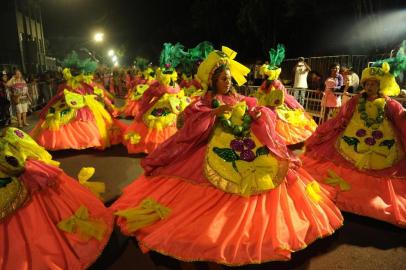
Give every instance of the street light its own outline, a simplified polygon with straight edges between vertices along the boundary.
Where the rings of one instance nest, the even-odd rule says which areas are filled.
[[[108,52],[108,56],[112,57],[114,54],[115,56],[115,54],[114,50],[110,49]]]
[[[113,62],[117,62],[117,57],[118,56],[114,55],[113,54],[112,59]]]
[[[100,32],[98,32],[94,34],[94,41],[97,42],[102,42],[104,38],[104,33]]]

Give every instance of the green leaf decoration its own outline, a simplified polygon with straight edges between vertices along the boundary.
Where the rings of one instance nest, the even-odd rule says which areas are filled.
[[[387,149],[391,149],[394,144],[395,144],[395,140],[391,139],[393,140],[385,140],[380,143],[379,146],[385,146],[389,148]]]
[[[271,49],[269,52],[270,62],[269,66],[273,69],[279,67],[285,57],[285,49],[284,45],[280,44],[278,44],[276,50],[272,48]]]
[[[0,188],[6,187],[8,184],[12,182],[12,179],[10,178],[1,178],[0,181]]]
[[[262,146],[262,147],[257,148],[256,153],[256,157],[263,155],[265,155],[269,154],[270,151],[269,150],[266,146]]]
[[[349,145],[352,146],[352,145],[356,145],[360,142],[357,138],[353,137],[344,136],[342,137],[345,142]]]
[[[239,157],[232,149],[228,148],[222,148],[214,147],[213,150],[214,154],[215,153],[220,157],[227,162],[233,162],[233,163],[237,160],[239,160]]]

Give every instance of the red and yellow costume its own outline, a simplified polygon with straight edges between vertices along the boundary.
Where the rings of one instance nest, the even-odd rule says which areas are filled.
[[[370,101],[366,93],[352,97],[341,109],[337,116],[318,127],[316,131],[306,143],[306,153],[303,159],[306,170],[321,183],[328,185],[336,194],[336,204],[341,210],[386,221],[402,227],[406,227],[406,113],[401,104],[385,95],[395,95],[399,94],[399,88],[393,76],[389,75],[389,66],[386,62],[382,68],[374,67],[365,69],[362,74],[361,82],[373,79],[380,81],[380,92],[382,96]]]
[[[62,171],[58,166],[58,162],[54,161],[48,152],[41,147],[25,133],[15,128],[8,128],[0,139],[0,229],[1,233],[0,246],[0,269],[11,269],[20,270],[31,269],[35,270],[46,269],[84,269],[90,266],[101,253],[109,238],[113,227],[113,216],[111,210],[107,209],[100,200],[87,189]]]
[[[230,265],[238,265],[260,263],[272,260],[288,260],[292,252],[302,249],[315,240],[331,234],[342,225],[342,217],[339,211],[326,195],[324,191],[299,165],[298,161],[288,150],[274,129],[276,117],[273,111],[256,106],[256,100],[232,93],[225,95],[213,95],[209,92],[203,98],[190,105],[184,112],[186,121],[181,129],[146,158],[142,163],[146,173],[126,188],[122,197],[112,206],[119,218],[117,222],[124,234],[135,236],[144,250],[150,249],[186,261],[210,261]],[[201,64],[197,76],[207,86],[211,72],[218,63],[228,64],[234,77],[239,84],[244,82],[244,76],[250,70],[233,60],[236,53],[223,46],[223,52],[215,51]],[[232,113],[219,117],[214,113],[213,100],[217,103],[233,106]]]

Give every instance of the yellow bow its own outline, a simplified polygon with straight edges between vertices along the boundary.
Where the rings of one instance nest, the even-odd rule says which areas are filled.
[[[344,179],[337,175],[334,171],[330,170],[328,170],[328,176],[325,180],[325,183],[334,186],[339,185],[341,191],[347,191],[351,189],[351,187],[349,183],[347,183]]]
[[[61,230],[65,232],[72,233],[79,233],[84,240],[87,241],[92,237],[100,241],[102,240],[104,236],[107,229],[106,225],[103,221],[91,220],[90,221],[89,216],[88,209],[82,205],[73,215],[61,221],[56,226]]]
[[[88,189],[99,198],[101,198],[101,193],[105,193],[105,183],[101,182],[88,182],[89,179],[93,176],[95,172],[95,168],[91,167],[83,167],[80,171],[78,175],[78,177],[79,183]]]
[[[123,217],[127,220],[127,230],[130,232],[134,232],[140,229],[150,225],[154,223],[159,220],[161,220],[165,218],[169,215],[171,211],[169,208],[165,207],[157,202],[151,198],[147,198],[142,201],[138,207],[128,209],[116,212],[115,215]]]
[[[314,202],[319,202],[322,198],[320,194],[321,192],[319,184],[315,181],[312,181],[312,182],[306,185],[306,191],[307,193]]]
[[[250,71],[250,69],[238,62],[234,60],[237,54],[238,53],[229,48],[225,46],[222,46],[222,51],[227,55],[229,59],[229,63],[230,71],[232,76],[236,81],[239,86],[243,84],[247,81],[245,77]]]

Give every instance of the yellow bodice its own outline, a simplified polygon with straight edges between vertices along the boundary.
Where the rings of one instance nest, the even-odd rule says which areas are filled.
[[[243,139],[235,137],[233,134],[225,132],[219,124],[215,129],[212,137],[209,143],[205,159],[204,166],[205,174],[208,180],[216,187],[226,192],[247,196],[267,191],[275,188],[284,180],[288,167],[288,161],[279,160],[273,156],[266,146],[263,146],[253,134],[249,137]]]
[[[371,125],[369,128],[365,123],[365,121],[361,119],[361,114],[358,110],[359,104],[350,122],[337,141],[337,149],[345,158],[354,164],[358,169],[367,169],[378,170],[388,168],[392,166],[403,158],[404,154],[395,133],[391,122],[385,116],[382,123]],[[366,101],[365,110],[368,115],[368,117],[373,119],[377,117],[379,108],[383,109],[385,105],[384,99],[380,98],[373,101]]]

